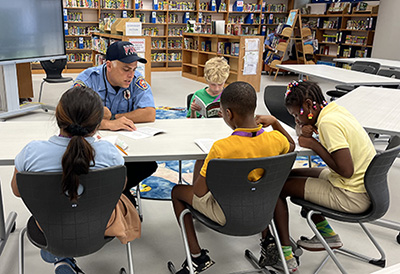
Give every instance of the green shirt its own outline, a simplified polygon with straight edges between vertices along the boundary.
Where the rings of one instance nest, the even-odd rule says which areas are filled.
[[[206,106],[213,102],[219,95],[213,96],[209,95],[206,90],[209,87],[206,87],[202,89],[195,92],[190,102],[190,105],[187,114],[188,119],[191,115],[191,109],[190,107],[193,101],[196,97],[202,101],[202,103],[197,101],[195,101],[195,103],[201,106],[202,105]],[[196,115],[197,119],[201,117],[200,113],[197,112]],[[218,98],[217,102],[221,101]],[[215,109],[213,109],[213,112],[215,112]],[[209,116],[205,117],[208,118]]]

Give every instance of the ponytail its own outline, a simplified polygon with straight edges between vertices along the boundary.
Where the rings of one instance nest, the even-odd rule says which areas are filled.
[[[79,182],[79,176],[89,172],[89,168],[95,165],[95,151],[85,138],[93,134],[100,124],[103,116],[104,110],[101,100],[98,94],[88,87],[82,87],[76,86],[65,92],[61,98],[56,110],[56,117],[58,126],[66,132],[70,138],[69,143],[61,161],[63,173],[62,180],[62,191],[68,194],[70,201],[77,203]]]

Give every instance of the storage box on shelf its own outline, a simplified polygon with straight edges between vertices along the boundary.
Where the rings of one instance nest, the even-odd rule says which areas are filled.
[[[184,39],[182,56],[183,60],[182,65],[182,76],[198,81],[206,83],[204,79],[204,71],[205,63],[210,59],[217,56],[222,56],[227,59],[230,65],[230,75],[227,81],[227,84],[237,81],[246,81],[253,85],[256,91],[260,91],[260,87],[263,45],[264,40],[262,36],[244,36],[207,34],[187,33],[183,33],[183,39]],[[243,74],[246,39],[258,39],[259,41],[257,71],[256,75],[245,75]]]

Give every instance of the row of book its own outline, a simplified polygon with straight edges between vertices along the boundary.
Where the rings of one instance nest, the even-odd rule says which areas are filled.
[[[359,49],[361,48],[355,48],[352,46],[348,47],[348,46],[339,45],[338,44],[337,49],[335,45],[325,45],[327,46],[322,46],[319,51],[320,54],[331,56],[338,56],[347,58],[358,57],[370,57],[371,55],[371,48]]]
[[[93,32],[97,32],[97,28],[94,26],[88,26],[84,27],[80,26],[69,26],[68,23],[64,23],[64,29],[65,35],[89,35]]]
[[[68,49],[90,49],[92,48],[92,44],[90,39],[84,39],[83,37],[79,37],[79,39],[66,40],[65,43],[65,48]]]
[[[235,56],[239,56],[240,47],[240,43],[238,42],[218,42],[217,49],[217,53],[220,54],[230,55]]]
[[[337,35],[335,35],[323,34],[323,42],[336,43],[337,41]]]
[[[83,21],[83,13],[81,12],[72,12],[68,11],[67,14],[67,16],[64,15],[64,19],[64,21],[68,21],[81,22]],[[65,11],[64,9],[64,13],[65,14],[66,9]]]
[[[143,35],[146,36],[158,36],[159,30],[157,27],[146,27],[148,28],[143,28]]]
[[[92,54],[86,53],[70,53],[72,54],[67,54],[67,62],[92,62]]]
[[[100,7],[102,8],[119,9],[131,9],[130,0],[100,0],[101,2]]]
[[[168,31],[168,36],[182,36],[184,31],[186,30],[186,27],[172,27],[174,28],[169,28]]]
[[[97,66],[104,64],[106,61],[105,55],[101,54],[95,54],[94,59],[94,65]]]
[[[368,38],[364,36],[350,35],[346,35],[345,42],[347,44],[364,45],[366,44],[367,39]]]
[[[179,2],[171,1],[169,4],[169,10],[188,10],[192,11],[196,10],[195,3],[196,2]],[[153,0],[155,1],[157,0]]]
[[[168,50],[169,49],[182,49],[182,41],[180,40],[168,40],[168,43],[165,40],[153,40],[152,39],[151,44],[152,49],[165,49],[167,44],[168,44]]]
[[[183,40],[184,47],[185,49],[194,50],[198,50],[198,41],[197,39],[189,38],[185,37]]]
[[[105,54],[107,50],[109,42],[110,42],[109,39],[103,37],[93,36],[91,40],[92,40],[92,49],[98,52]]]
[[[360,20],[348,20],[346,24],[346,29],[351,30],[373,30],[375,27],[375,21],[373,17],[369,17],[371,18],[368,18]]]
[[[154,62],[164,62],[168,60],[169,61],[182,61],[182,54],[180,53],[152,53],[151,56],[151,61]]]
[[[68,7],[75,7],[92,8],[97,8],[99,7],[99,3],[98,0],[66,0],[65,2],[65,6]]]
[[[338,20],[326,20],[324,21],[323,22],[323,26],[321,26],[325,29],[337,29],[339,25],[338,24]]]

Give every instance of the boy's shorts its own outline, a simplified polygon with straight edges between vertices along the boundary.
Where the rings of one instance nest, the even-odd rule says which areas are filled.
[[[367,193],[356,193],[340,188],[334,186],[328,181],[329,169],[324,169],[320,174],[318,178],[308,177],[306,181],[305,186],[304,199],[319,205],[339,211],[343,212],[354,213],[361,213],[366,211],[369,207],[371,202],[369,197]]]
[[[216,200],[214,198],[211,192],[209,190],[204,196],[200,197],[199,197],[194,194],[193,197],[192,203],[192,207],[215,222],[222,226],[226,224],[226,219],[224,214],[220,206]]]

